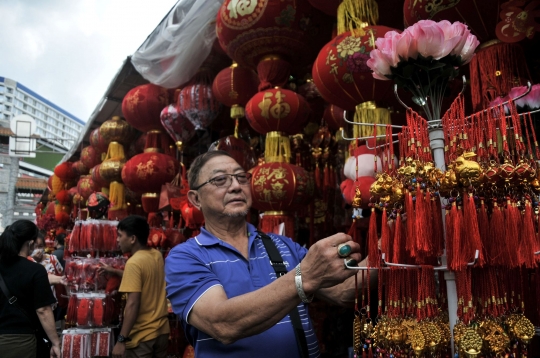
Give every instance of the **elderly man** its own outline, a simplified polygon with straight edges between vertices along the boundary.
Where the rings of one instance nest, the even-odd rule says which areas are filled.
[[[205,216],[205,225],[199,235],[172,249],[166,260],[165,268],[168,297],[176,314],[180,315],[187,335],[197,358],[218,357],[315,357],[319,355],[317,339],[307,312],[307,304],[316,296],[339,305],[350,305],[354,299],[354,270],[344,269],[344,256],[351,266],[360,261],[359,246],[347,234],[339,233],[319,241],[308,250],[284,236],[260,234],[245,218],[252,203],[250,184],[251,177],[227,152],[213,151],[202,154],[193,161],[188,177],[190,188],[188,199]],[[276,260],[276,251],[281,257]]]

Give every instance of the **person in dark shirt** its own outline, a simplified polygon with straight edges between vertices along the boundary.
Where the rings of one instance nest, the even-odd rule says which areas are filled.
[[[51,357],[61,357],[60,342],[56,329],[51,305],[56,302],[49,285],[47,273],[44,267],[27,259],[33,248],[33,244],[38,234],[38,227],[29,220],[19,220],[8,226],[0,237],[0,273],[11,296],[17,298],[16,304],[10,304],[4,292],[0,289],[0,351],[3,358],[12,358],[44,356]],[[46,336],[53,346],[49,349],[42,339]]]
[[[52,253],[58,260],[64,269],[65,269],[64,250],[64,246],[66,234],[61,233],[55,237],[55,248],[56,248]]]

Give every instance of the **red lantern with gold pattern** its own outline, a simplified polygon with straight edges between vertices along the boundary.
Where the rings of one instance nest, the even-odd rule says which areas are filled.
[[[212,88],[213,93],[217,100],[229,107],[231,107],[231,118],[237,118],[244,117],[244,107],[251,97],[258,91],[257,87],[259,82],[257,75],[250,69],[239,66],[234,62],[232,65],[224,69],[218,73],[214,80]]]
[[[252,128],[261,134],[265,134],[272,131],[284,132],[288,134],[294,134],[301,132],[311,113],[311,110],[306,100],[300,95],[292,91],[280,88],[275,88],[256,93],[249,101],[246,105],[246,117]]]
[[[98,127],[90,133],[90,138],[89,138],[91,146],[95,149],[96,149],[98,156],[101,162],[101,155],[102,153],[106,153],[108,148],[108,143],[102,138]]]
[[[82,176],[79,180],[77,184],[77,190],[80,195],[86,200],[87,200],[90,195],[95,191],[95,186],[91,176],[87,175],[88,176]]]
[[[123,145],[129,145],[136,133],[133,127],[128,124],[124,119],[119,116],[113,116],[112,118],[106,121],[100,126],[99,131],[101,137],[106,143],[117,142]]]
[[[72,169],[77,176],[89,174],[89,168],[80,160],[75,162],[74,162],[72,166]]]
[[[251,170],[253,176],[251,182],[251,189],[253,201],[253,207],[257,209],[265,212],[261,222],[261,230],[264,232],[275,232],[275,228],[281,223],[285,223],[285,234],[290,237],[294,237],[294,218],[286,212],[295,211],[305,206],[312,198],[314,189],[313,180],[309,173],[301,167],[283,162],[273,162],[260,165]]]
[[[120,158],[112,158],[106,160],[99,165],[99,175],[101,180],[108,184],[115,181],[117,182],[121,181],[122,177],[121,173],[126,161]]]
[[[80,160],[87,168],[93,168],[93,167],[101,162],[101,154],[97,149],[92,146],[86,146],[88,147],[84,147],[81,151]]]
[[[210,145],[208,151],[222,150],[228,153],[241,165],[243,169],[247,171],[255,166],[257,162],[256,154],[247,142],[234,136],[230,135],[219,139],[215,142]]]
[[[128,189],[138,193],[160,193],[161,189],[161,185],[172,181],[175,176],[178,172],[179,164],[175,159],[167,155],[158,152],[150,151],[145,151],[145,153],[138,154],[126,162],[122,171],[122,180]]]
[[[163,108],[169,104],[168,99],[168,92],[165,88],[152,84],[145,84],[136,87],[129,91],[124,98],[122,104],[122,112],[127,122],[133,127],[143,132],[162,129],[160,118],[160,114]]]
[[[304,56],[310,52],[306,40],[306,31],[313,9],[306,1],[285,0],[281,1],[263,0],[240,2],[236,0],[225,0],[219,10],[216,22],[216,31],[221,46],[233,60],[246,67],[255,69],[261,59],[269,55],[278,55],[291,62],[293,58],[298,64],[308,61]]]
[[[97,164],[99,165],[94,166],[90,171],[91,178],[94,183],[94,187],[95,191],[103,191],[102,188],[107,187],[108,182],[104,180],[101,176],[100,172],[100,168],[101,164]]]
[[[313,80],[321,96],[328,102],[346,110],[354,110],[357,104],[369,101],[380,101],[389,103],[393,102],[392,81],[377,80],[373,78],[371,69],[366,64],[370,57],[370,53],[375,47],[375,40],[379,37],[384,37],[385,33],[396,30],[383,26],[367,26],[363,28],[364,36],[354,36],[349,31],[337,36],[322,48],[313,66],[312,72]]]

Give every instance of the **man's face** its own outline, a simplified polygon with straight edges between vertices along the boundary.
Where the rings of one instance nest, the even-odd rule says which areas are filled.
[[[250,184],[249,182],[243,185],[239,184],[235,177],[229,177],[227,182],[224,186],[218,187],[212,183],[206,184],[196,191],[192,191],[196,205],[203,213],[207,217],[217,216],[236,217],[241,217],[246,216],[252,203]],[[233,159],[227,156],[219,156],[211,159],[202,167],[199,176],[198,185],[224,174],[239,174],[245,172],[243,168]]]
[[[131,252],[131,250],[133,243],[133,239],[137,240],[136,239],[135,235],[129,236],[125,231],[121,230],[117,230],[117,240],[119,244],[120,248],[123,253]]]

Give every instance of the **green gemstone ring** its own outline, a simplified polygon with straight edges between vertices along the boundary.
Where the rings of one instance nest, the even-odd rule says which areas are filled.
[[[347,244],[341,244],[337,246],[337,250],[338,256],[342,257],[343,258],[348,256],[351,254],[352,250],[351,246]]]

